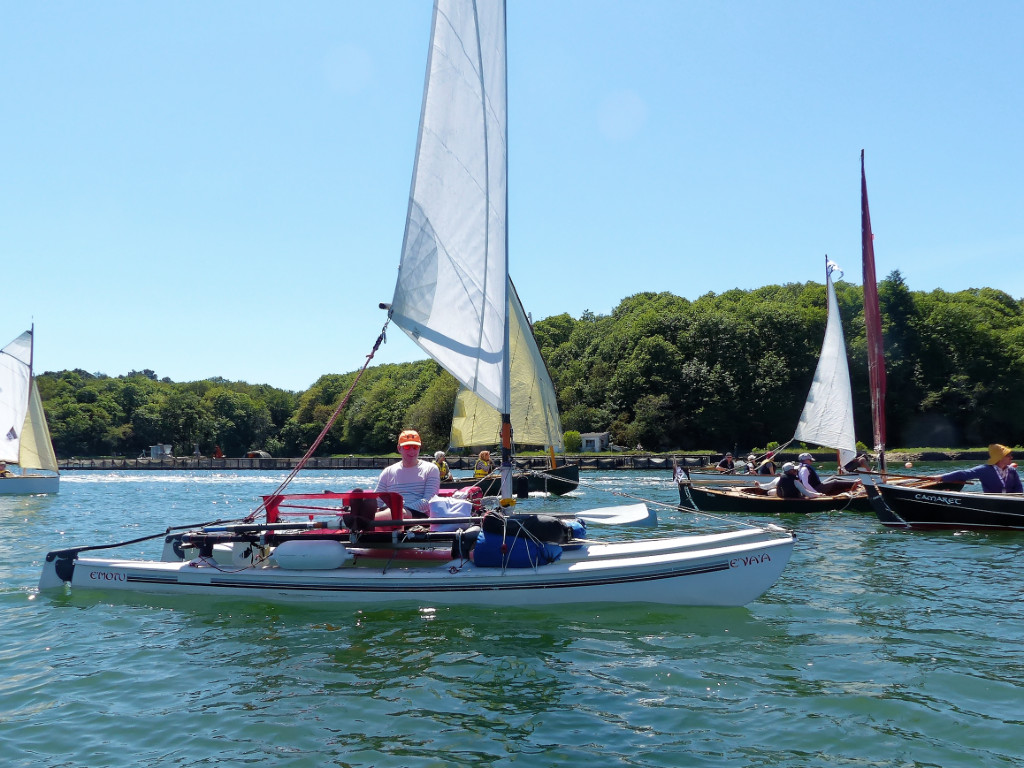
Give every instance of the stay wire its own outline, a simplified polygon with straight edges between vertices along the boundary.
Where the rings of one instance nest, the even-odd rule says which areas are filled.
[[[386,331],[391,318],[390,313],[362,368],[358,372],[349,389],[339,403],[334,412],[318,436],[310,446],[304,455],[270,496],[279,496],[303,468],[309,459],[318,448],[346,406],[361,377],[374,357],[381,344],[386,342]],[[267,508],[265,498],[244,520],[244,522],[251,522],[262,512]]]

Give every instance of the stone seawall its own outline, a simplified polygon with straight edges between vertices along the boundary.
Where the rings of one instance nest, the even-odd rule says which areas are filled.
[[[214,471],[260,470],[292,470],[298,465],[300,458],[242,458],[170,457],[158,459],[105,458],[75,458],[59,461],[60,471],[89,470],[191,470]],[[671,470],[674,462],[684,462],[691,467],[712,464],[721,459],[719,455],[647,454],[577,454],[563,457],[566,464],[577,465],[583,470]],[[305,464],[307,469],[330,470],[379,470],[399,460],[396,456],[384,457],[334,457],[312,458]],[[951,451],[944,452],[908,452],[887,454],[889,466],[911,462],[960,461],[986,461],[989,455],[983,451]],[[548,467],[548,458],[544,456],[518,457],[514,464],[521,469],[542,469]],[[472,470],[476,457],[449,456],[447,460],[453,470]],[[776,462],[795,461],[799,452],[786,452],[776,458]],[[823,462],[835,458],[825,451],[816,451],[815,458]]]

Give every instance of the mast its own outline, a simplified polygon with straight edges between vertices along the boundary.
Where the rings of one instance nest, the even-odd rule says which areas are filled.
[[[866,331],[869,380],[873,428],[874,446],[879,458],[879,470],[886,473],[885,445],[886,441],[885,408],[886,380],[884,356],[884,347],[874,259],[873,240],[870,219],[864,160],[864,149],[861,153],[861,209],[864,310]]]
[[[511,351],[510,312],[506,311],[504,321],[504,353],[502,363],[502,399],[504,407],[502,411],[500,489],[502,505],[512,503],[512,442],[513,430],[511,422]],[[502,18],[501,27],[503,58],[502,56],[506,117],[503,128],[505,134],[502,138],[506,150],[503,154],[504,169],[502,174],[506,181],[504,188],[504,210],[505,278],[504,282],[505,298],[504,307],[508,307],[509,280],[508,259],[508,194],[507,190],[508,168],[508,134],[507,111],[508,76],[507,59],[507,10],[503,1],[501,10]]]

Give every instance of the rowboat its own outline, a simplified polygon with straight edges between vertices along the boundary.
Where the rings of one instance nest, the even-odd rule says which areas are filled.
[[[799,514],[846,511],[870,513],[874,510],[867,490],[880,476],[864,473],[859,476],[832,477],[824,485],[822,495],[815,497],[783,498],[772,494],[758,484],[742,487],[694,487],[689,490],[694,504],[700,511],[730,514]],[[888,476],[891,487],[920,490],[960,490],[964,483],[935,481],[909,476]]]
[[[702,511],[731,514],[736,513],[771,514],[800,514],[848,510],[870,512],[870,507],[857,479],[839,481],[833,477],[826,487],[826,493],[816,497],[785,498],[772,495],[758,485],[725,487],[716,488],[696,486],[689,490],[695,506]]]

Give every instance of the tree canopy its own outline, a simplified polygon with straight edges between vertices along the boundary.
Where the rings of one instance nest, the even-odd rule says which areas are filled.
[[[637,294],[623,299],[610,315],[556,315],[535,323],[534,332],[557,389],[564,430],[572,432],[611,432],[613,442],[666,450],[748,448],[788,440],[793,434],[816,364],[826,322],[825,285],[809,282],[708,294],[692,301],[665,292]],[[895,271],[879,284],[888,384],[886,407],[889,446],[950,446],[1024,442],[1024,303],[992,288],[913,293]],[[137,455],[156,443],[172,443],[176,452],[212,452],[215,445],[231,456],[262,448],[275,455],[301,455],[309,448],[354,381],[357,373],[325,374],[305,393],[218,379],[175,384],[148,369],[114,377],[77,370],[45,373],[37,378],[58,456]],[[369,367],[318,454],[389,453],[401,428],[418,428],[427,451],[446,447],[458,383],[431,361]],[[835,286],[848,350],[858,439],[872,442],[862,287],[840,281]]]

